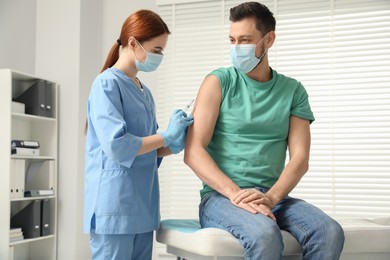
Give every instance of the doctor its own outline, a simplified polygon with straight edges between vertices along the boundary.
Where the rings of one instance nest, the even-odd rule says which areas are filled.
[[[94,81],[88,101],[88,115],[86,128],[87,138],[86,144],[84,232],[90,234],[90,245],[93,259],[129,259],[146,260],[152,258],[153,231],[159,228],[159,188],[157,172],[158,158],[183,150],[187,127],[193,123],[193,117],[180,110],[176,110],[171,117],[166,131],[157,134],[157,124],[155,114],[155,105],[151,92],[137,77],[138,71],[155,71],[161,62],[170,31],[160,16],[150,10],[139,10],[129,16],[123,24],[120,36],[111,49],[101,73]]]

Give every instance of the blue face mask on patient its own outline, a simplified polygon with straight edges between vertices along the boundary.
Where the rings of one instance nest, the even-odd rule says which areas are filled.
[[[264,56],[267,51],[266,49],[261,56],[262,57],[257,58],[256,55],[256,48],[264,39],[266,35],[260,40],[261,41],[257,44],[232,44],[230,50],[230,54],[232,63],[235,68],[243,72],[244,73],[248,73],[254,69],[263,59]]]
[[[146,52],[147,56],[144,62],[140,62],[135,56],[135,65],[138,71],[150,72],[156,70],[162,61],[163,57],[163,55],[149,52],[146,51],[143,46],[139,43],[139,44],[144,51]]]

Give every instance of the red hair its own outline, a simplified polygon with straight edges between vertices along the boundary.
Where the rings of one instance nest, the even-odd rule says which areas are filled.
[[[119,39],[122,45],[127,46],[129,37],[134,37],[141,43],[166,33],[171,34],[166,24],[159,15],[154,12],[150,10],[139,10],[128,17],[123,24],[121,32]],[[101,71],[102,72],[111,67],[115,64],[119,57],[119,44],[115,42],[110,51],[108,55],[104,65]]]
[[[149,40],[159,36],[163,34],[170,34],[168,27],[159,15],[154,12],[150,10],[139,10],[128,17],[123,24],[122,27],[120,36],[118,40],[120,41],[122,45],[126,46],[130,37],[134,37],[141,43]],[[110,51],[107,57],[101,72],[105,71],[108,68],[112,67],[117,61],[119,57],[119,49],[120,45],[116,42],[115,42]],[[88,125],[88,121],[86,120],[84,131],[85,135],[87,133]]]

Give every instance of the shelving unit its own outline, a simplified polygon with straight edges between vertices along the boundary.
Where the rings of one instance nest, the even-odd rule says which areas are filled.
[[[1,177],[0,184],[0,259],[18,260],[22,259],[37,260],[56,259],[57,251],[57,188],[58,154],[58,87],[55,82],[45,79],[52,88],[51,103],[53,116],[49,117],[33,115],[12,111],[12,99],[18,96],[29,88],[37,81],[42,79],[34,76],[8,69],[0,69],[0,114],[1,118],[0,137],[0,173]],[[50,222],[48,235],[31,238],[10,242],[11,217],[15,215],[32,201],[50,199]],[[20,192],[18,196],[14,195],[13,163],[17,161],[23,161],[25,171],[24,190],[36,189],[47,190],[53,190],[55,194],[48,196],[26,197]],[[40,155],[11,155],[11,140],[34,140],[40,143]]]

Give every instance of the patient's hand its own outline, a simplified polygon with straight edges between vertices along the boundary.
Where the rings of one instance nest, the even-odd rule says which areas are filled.
[[[272,208],[265,203],[261,202],[265,200],[264,198],[268,199],[268,203],[270,203],[269,199],[265,196],[265,194],[255,189],[245,189],[237,192],[230,200],[234,205],[250,212],[253,214],[257,214],[259,213],[264,215],[270,218],[275,221],[276,221],[276,217],[274,216],[272,212]]]
[[[249,203],[243,203],[248,205],[250,205],[249,206],[257,211],[257,212],[262,214],[270,218],[274,221],[276,221],[276,218],[273,213],[271,208],[270,208],[264,204],[258,204],[251,202]]]
[[[233,200],[234,200],[235,203],[241,203],[239,202],[248,203],[263,204],[267,206],[271,209],[275,207],[276,205],[272,203],[272,202],[265,194],[260,191],[256,189],[252,188],[253,189],[244,189],[238,192]]]

